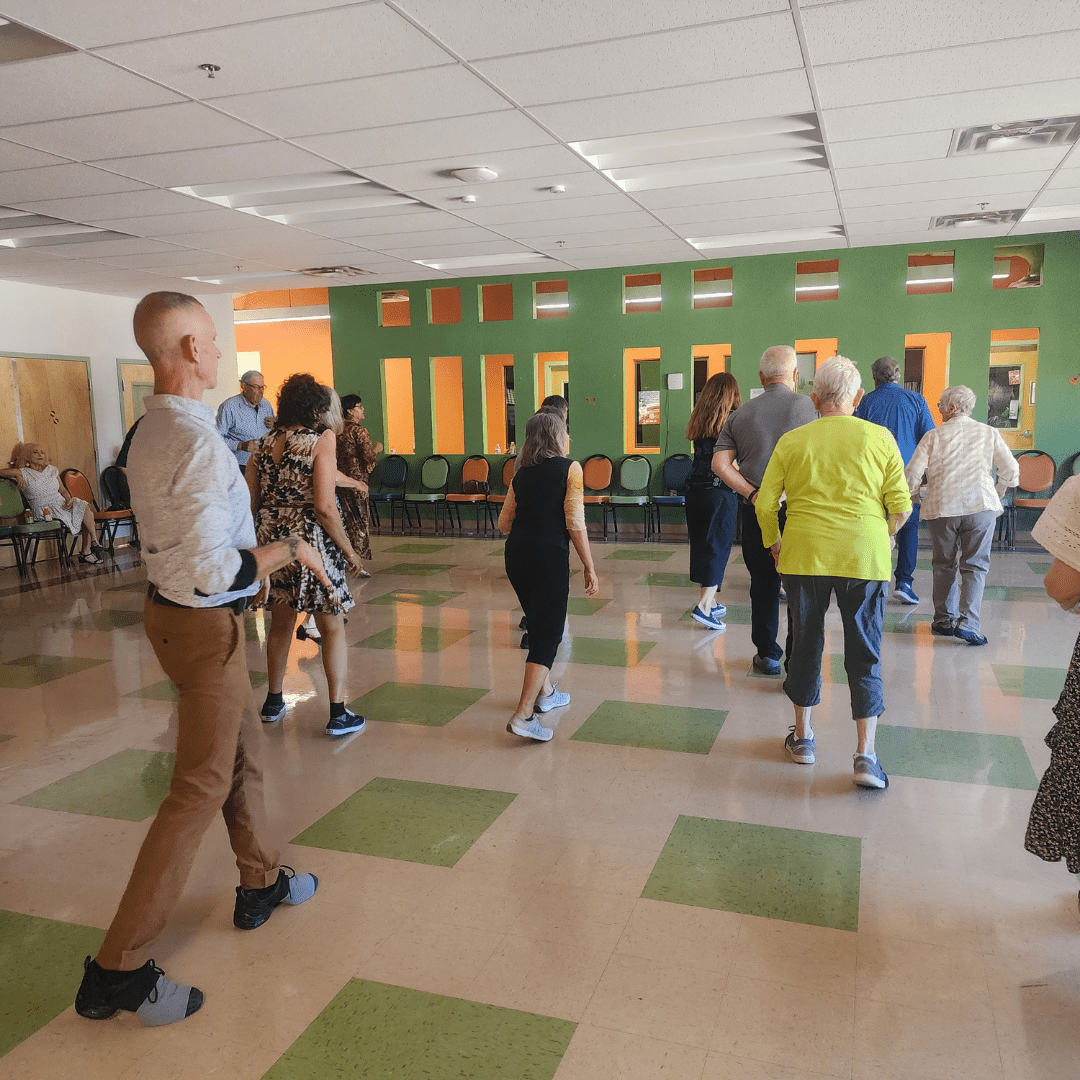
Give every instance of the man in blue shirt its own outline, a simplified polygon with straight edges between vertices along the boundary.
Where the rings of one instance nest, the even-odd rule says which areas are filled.
[[[246,463],[255,444],[273,424],[275,410],[264,397],[265,382],[260,371],[252,370],[244,373],[240,381],[241,393],[225,400],[218,409],[216,421],[219,432],[235,455],[241,472],[245,470]]]
[[[894,435],[905,467],[923,436],[936,427],[924,396],[900,386],[901,372],[899,364],[891,357],[883,357],[874,362],[871,369],[876,389],[864,396],[855,413],[857,417],[885,427]],[[918,543],[919,503],[915,501],[910,517],[896,535],[897,559],[895,596],[904,603],[914,605],[920,601],[913,590],[913,575],[916,564]]]

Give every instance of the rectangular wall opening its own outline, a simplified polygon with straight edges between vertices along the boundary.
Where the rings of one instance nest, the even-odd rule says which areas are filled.
[[[731,354],[731,344],[695,345],[692,350],[693,362],[693,403],[695,406],[709,378],[716,374],[727,372]]]
[[[381,363],[383,380],[383,412],[385,428],[383,441],[388,453],[409,455],[415,453],[415,440],[412,375],[412,362],[410,357],[383,358]]]
[[[906,289],[907,295],[919,295],[949,293],[953,291],[954,277],[954,251],[949,250],[909,253]]]
[[[904,341],[905,349],[903,367],[904,386],[923,395],[929,406],[936,423],[942,423],[937,407],[942,392],[948,386],[951,343],[951,333],[908,334]]]
[[[625,426],[625,444],[627,453],[661,453],[661,398],[662,380],[660,347],[628,349],[624,350]]]
[[[512,321],[514,317],[513,292],[513,283],[484,284],[480,288],[480,322],[507,321]]]
[[[462,358],[458,356],[431,357],[431,408],[434,452],[441,454],[463,455],[465,450],[462,366]]]
[[[516,442],[516,422],[514,388],[514,354],[484,355],[485,415],[485,453],[498,454],[509,452],[509,447]]]
[[[385,290],[377,293],[378,305],[378,322],[381,327],[404,326],[410,326],[410,297],[407,290]]]
[[[795,281],[795,302],[806,302],[838,299],[839,291],[838,259],[832,259],[797,262]]]
[[[569,403],[569,369],[567,352],[546,352],[536,354],[537,390],[537,408],[546,397],[554,395],[563,396]]]
[[[623,301],[623,313],[659,312],[661,308],[661,273],[650,273],[624,276]]]
[[[568,279],[534,281],[534,318],[539,319],[562,318],[569,317]]]
[[[461,292],[460,287],[437,287],[428,290],[429,323],[434,324],[456,324],[461,322]]]
[[[797,389],[799,393],[808,394],[812,391],[816,370],[823,362],[838,354],[838,338],[826,338],[824,339],[800,339],[795,341],[794,345],[797,361],[798,383]]]
[[[987,424],[1000,430],[1007,445],[1014,451],[1035,449],[1037,377],[1038,370],[1039,328],[1020,329],[992,331],[991,336],[987,413]]]
[[[999,246],[995,248],[992,283],[994,289],[1007,289],[1028,288],[1041,286],[1044,251],[1044,244],[1038,244]]]
[[[693,309],[728,307],[732,306],[733,288],[733,272],[731,267],[713,267],[715,268],[695,269],[693,273]]]

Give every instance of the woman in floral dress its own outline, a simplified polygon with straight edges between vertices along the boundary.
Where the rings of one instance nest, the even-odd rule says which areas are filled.
[[[337,736],[363,730],[366,720],[344,707],[347,657],[343,615],[354,605],[346,579],[348,568],[359,569],[361,562],[342,525],[336,498],[336,434],[333,423],[320,435],[317,430],[337,400],[333,390],[318,383],[310,374],[296,374],[286,379],[279,394],[276,427],[259,441],[246,467],[259,545],[299,536],[321,553],[331,585],[324,587],[309,569],[293,563],[270,575],[266,599],[272,616],[267,642],[268,692],[261,718],[271,724],[286,714],[282,690],[297,612],[313,613],[322,638],[322,661],[330,696],[330,718],[326,733]]]
[[[364,418],[364,408],[359,395],[351,394],[342,398],[344,427],[337,443],[337,459],[339,472],[365,484],[364,490],[351,490],[338,492],[343,524],[354,546],[365,562],[372,559],[368,530],[369,510],[366,485],[383,446],[381,442],[373,446],[368,432],[361,422]],[[369,577],[368,572],[361,567],[360,576]]]

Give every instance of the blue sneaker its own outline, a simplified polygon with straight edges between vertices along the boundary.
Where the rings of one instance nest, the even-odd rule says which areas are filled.
[[[554,709],[564,707],[570,704],[571,697],[568,693],[557,691],[557,682],[553,684],[553,692],[549,695],[541,695],[537,698],[535,707],[537,712],[544,713],[548,712]]]
[[[550,741],[553,736],[553,730],[542,726],[535,714],[527,720],[512,719],[507,725],[507,731],[522,737],[542,742]]]
[[[708,613],[703,612],[699,606],[696,606],[691,613],[693,620],[706,627],[713,630],[722,630],[726,629],[726,625],[720,618],[716,616],[715,608]]]
[[[727,612],[726,606],[720,603],[714,603],[709,613],[715,618],[722,619],[726,616]]]
[[[951,624],[931,623],[931,634],[937,636],[957,636],[957,629]]]
[[[754,655],[752,662],[752,667],[754,672],[758,674],[772,676],[779,676],[781,673],[781,666],[779,660],[763,657],[759,655]]]
[[[336,737],[354,733],[362,733],[366,727],[366,718],[353,712],[347,708],[340,717],[331,717],[325,730],[328,735]]]
[[[982,646],[988,644],[988,639],[977,631],[965,628],[956,627],[953,635],[963,640],[970,646]]]
[[[785,748],[796,763],[805,764],[815,764],[815,738],[796,738],[794,726],[792,726],[784,744]]]
[[[894,596],[902,603],[909,605],[914,605],[918,604],[920,599],[914,592],[911,583],[898,584],[894,590]]]
[[[880,790],[888,787],[889,783],[888,777],[878,762],[876,753],[872,756],[856,754],[854,758],[854,781],[857,786]]]

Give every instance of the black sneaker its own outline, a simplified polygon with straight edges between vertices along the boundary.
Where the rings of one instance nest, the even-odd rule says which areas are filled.
[[[524,614],[519,622],[518,628],[524,632],[527,628],[527,619]]]
[[[84,975],[75,1000],[76,1012],[85,1018],[96,1020],[110,1019],[119,1010],[134,1011],[147,1026],[161,1026],[187,1018],[200,1009],[203,1003],[203,993],[196,988],[170,982],[152,959],[132,972],[115,972],[104,969],[88,955],[84,962]]]
[[[260,889],[247,889],[237,886],[234,913],[234,926],[239,929],[248,930],[257,928],[267,921],[274,910],[281,903],[296,905],[302,903],[313,895],[317,888],[318,878],[311,874],[296,874],[291,867],[281,867],[277,881],[273,885]]]
[[[333,736],[340,736],[352,733],[363,732],[366,727],[366,717],[356,714],[347,709],[341,716],[330,719],[326,729],[327,734]]]
[[[931,634],[937,636],[957,636],[957,630],[953,625],[947,624],[931,623]]]
[[[523,650],[527,650],[530,648],[529,639],[529,635],[527,632],[522,635],[519,647]]]

